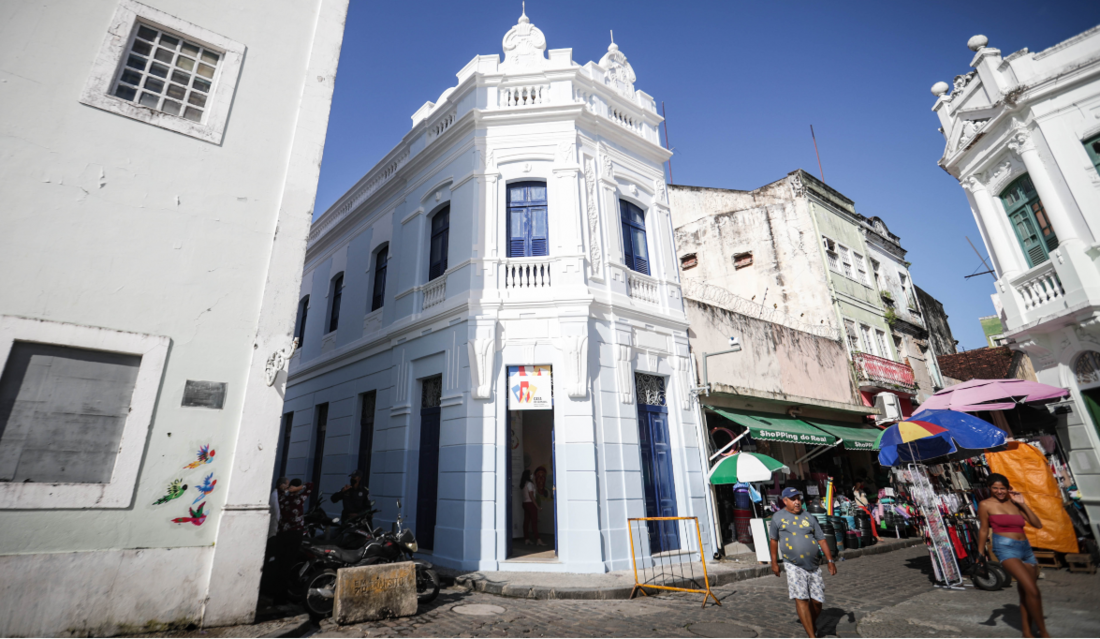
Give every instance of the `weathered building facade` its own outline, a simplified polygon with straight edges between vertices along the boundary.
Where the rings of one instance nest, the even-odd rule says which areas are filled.
[[[626,518],[652,515],[708,516],[699,428],[691,399],[687,327],[675,258],[662,165],[670,155],[658,143],[659,118],[653,98],[634,88],[634,70],[614,43],[599,63],[576,64],[569,49],[546,49],[546,37],[524,15],[503,39],[504,56],[479,55],[458,73],[458,84],[414,113],[412,129],[398,145],[314,223],[307,251],[297,331],[304,343],[291,361],[279,471],[314,482],[327,493],[343,485],[350,470],[363,469],[383,522],[395,519],[397,499],[430,560],[442,566],[467,570],[534,570],[597,572],[629,568],[631,551]],[[542,506],[538,527],[551,549],[526,547],[522,542],[521,475],[531,471]],[[640,553],[694,549],[697,540],[634,536]],[[704,527],[704,546],[712,553],[709,531]]]
[[[1096,27],[1038,53],[1023,49],[1005,57],[981,35],[970,39],[972,71],[956,77],[952,87],[942,81],[931,88],[946,147],[938,164],[961,183],[996,272],[996,292],[1003,310],[1004,336],[1011,348],[1028,353],[1039,381],[1069,389],[1073,397],[1059,430],[1084,502],[1093,521],[1100,519],[1100,327],[1100,272],[1097,265],[1100,222],[1100,61],[1100,27]]]
[[[106,635],[173,624],[221,625],[253,621],[269,520],[268,498],[281,398],[281,357],[290,353],[294,307],[346,16],[347,0],[286,3],[275,13],[267,3],[247,0],[228,12],[220,1],[92,0],[77,3],[17,0],[4,4],[4,42],[0,54],[5,99],[0,102],[0,187],[4,231],[0,235],[0,370],[0,636]]]
[[[685,295],[705,300],[737,298],[736,307],[766,317],[774,314],[787,319],[776,321],[820,336],[828,335],[845,343],[851,366],[855,404],[872,405],[875,395],[886,392],[898,396],[903,414],[911,414],[911,401],[933,393],[942,385],[933,357],[927,356],[928,342],[916,295],[900,243],[878,218],[867,219],[855,212],[854,202],[801,170],[752,192],[676,185],[670,187],[670,200]]]

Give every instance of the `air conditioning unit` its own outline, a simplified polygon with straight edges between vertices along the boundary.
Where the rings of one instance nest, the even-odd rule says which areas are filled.
[[[899,399],[894,393],[882,392],[875,396],[874,406],[883,413],[876,417],[876,423],[880,424],[900,421],[902,418],[902,413]]]

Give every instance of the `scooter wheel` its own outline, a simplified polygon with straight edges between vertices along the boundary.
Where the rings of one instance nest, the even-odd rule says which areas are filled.
[[[315,621],[332,615],[335,599],[334,595],[337,581],[337,571],[330,569],[324,569],[316,572],[308,579],[305,600],[305,605],[309,614]]]
[[[425,604],[429,603],[437,597],[440,589],[440,581],[438,576],[433,569],[423,568],[418,566],[416,570],[416,583],[418,603]]]

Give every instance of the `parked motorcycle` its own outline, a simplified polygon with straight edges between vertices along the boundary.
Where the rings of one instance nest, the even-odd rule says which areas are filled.
[[[345,548],[338,544],[318,544],[314,539],[303,542],[303,552],[308,558],[293,576],[301,589],[306,609],[313,618],[323,618],[332,614],[338,569],[342,568],[410,561],[414,562],[418,603],[429,603],[437,597],[440,587],[440,579],[430,563],[413,557],[419,547],[411,530],[401,527],[403,518],[400,512],[390,532],[384,532],[380,528],[370,532],[365,544],[359,548]],[[356,518],[362,527],[357,529],[361,533],[366,533],[366,518]],[[398,500],[397,505],[400,511],[401,504]]]

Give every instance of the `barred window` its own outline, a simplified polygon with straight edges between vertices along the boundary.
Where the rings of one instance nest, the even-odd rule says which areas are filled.
[[[222,53],[139,22],[123,61],[123,66],[112,92],[115,97],[175,116],[196,122],[202,122],[208,98],[211,93],[217,69]]]
[[[638,404],[657,406],[664,406],[666,402],[666,386],[664,377],[639,373],[635,373],[635,380],[637,399]]]

